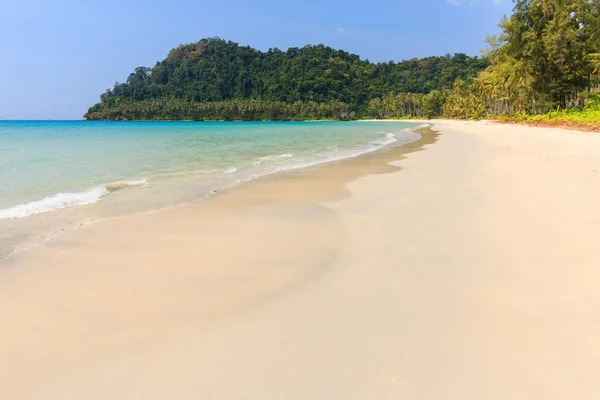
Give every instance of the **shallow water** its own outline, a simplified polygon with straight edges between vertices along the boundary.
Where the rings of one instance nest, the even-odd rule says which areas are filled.
[[[0,258],[15,249],[44,239],[58,231],[76,226],[83,222],[131,212],[149,211],[205,198],[217,190],[275,172],[315,165],[330,161],[343,159],[416,140],[419,136],[411,132],[418,124],[405,122],[392,123],[378,122],[99,122],[73,121],[0,121]]]

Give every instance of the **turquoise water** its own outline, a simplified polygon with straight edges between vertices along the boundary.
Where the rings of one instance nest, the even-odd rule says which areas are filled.
[[[73,208],[102,207],[125,211],[144,211],[200,199],[219,189],[266,174],[345,158],[414,140],[416,135],[408,131],[417,125],[413,123],[354,122],[109,122],[63,121],[0,121],[0,227],[4,227],[4,239],[7,229],[17,229],[15,220],[44,216],[60,221],[60,213]],[[1,225],[3,221],[13,221],[8,228]],[[105,210],[95,214],[105,216],[111,214]],[[76,220],[70,213],[70,224]]]

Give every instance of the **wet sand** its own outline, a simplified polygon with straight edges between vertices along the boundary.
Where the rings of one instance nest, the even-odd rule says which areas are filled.
[[[32,250],[18,253],[0,263],[0,398],[15,399],[320,399],[507,399],[592,399],[600,397],[596,376],[600,373],[600,331],[597,248],[600,238],[600,136],[588,133],[469,122],[435,121],[433,131],[412,145],[321,167],[272,176],[220,193],[209,200],[151,214],[127,216],[88,226],[61,235]]]

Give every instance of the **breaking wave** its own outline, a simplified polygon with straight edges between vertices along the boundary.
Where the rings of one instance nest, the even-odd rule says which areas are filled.
[[[0,220],[20,218],[42,213],[59,210],[71,207],[94,204],[102,197],[110,193],[130,187],[143,185],[148,181],[144,180],[124,181],[120,181],[98,186],[81,192],[71,193],[60,193],[48,196],[40,200],[17,205],[6,209],[0,209]]]

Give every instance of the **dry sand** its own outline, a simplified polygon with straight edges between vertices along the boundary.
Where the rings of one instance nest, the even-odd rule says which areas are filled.
[[[0,263],[0,399],[495,399],[600,399],[600,179],[600,135],[587,133],[470,122],[435,121],[440,137],[430,134],[406,150],[395,150],[325,167],[291,173],[247,184],[207,201],[157,213],[115,219],[64,234],[35,249],[20,253]],[[428,144],[426,151],[413,152]]]

